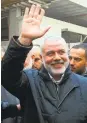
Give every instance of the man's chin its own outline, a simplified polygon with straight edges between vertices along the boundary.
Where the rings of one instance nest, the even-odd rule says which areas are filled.
[[[76,72],[74,68],[71,68],[72,73],[73,72]]]

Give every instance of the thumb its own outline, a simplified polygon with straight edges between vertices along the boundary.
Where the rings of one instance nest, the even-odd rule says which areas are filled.
[[[42,36],[46,34],[49,30],[51,27],[50,25],[49,27],[47,27],[43,30],[42,31],[40,36]]]

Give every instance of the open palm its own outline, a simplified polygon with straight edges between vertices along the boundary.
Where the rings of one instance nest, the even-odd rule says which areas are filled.
[[[44,35],[49,29],[50,28],[47,28],[43,30],[40,29],[40,26],[42,18],[44,15],[45,11],[42,9],[41,9],[39,5],[35,6],[36,5],[32,5],[30,10],[29,12],[29,8],[26,8],[23,20],[21,32],[22,32],[22,36],[26,38],[28,38],[32,40],[40,37]]]

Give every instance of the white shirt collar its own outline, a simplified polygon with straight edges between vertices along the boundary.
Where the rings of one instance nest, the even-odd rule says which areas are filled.
[[[64,76],[64,73],[61,77],[60,80],[56,81],[51,75],[52,74],[48,73],[51,79],[54,83],[59,84],[62,80]]]

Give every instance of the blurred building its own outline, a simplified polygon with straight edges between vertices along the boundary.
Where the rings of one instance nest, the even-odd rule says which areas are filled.
[[[75,43],[86,42],[87,44],[87,4],[86,0],[79,0],[79,2],[75,0],[2,0],[1,3],[1,42],[2,46],[3,46],[6,48],[9,42],[10,38],[14,35],[19,35],[20,31],[20,29],[24,12],[25,7],[28,6],[29,6],[34,3],[40,3],[45,10],[46,10],[46,14],[44,18],[41,26],[44,27],[48,25],[51,25],[52,27],[48,33],[47,34],[47,35],[51,34],[52,35],[62,35],[66,40],[68,44],[69,48]],[[42,42],[40,41],[44,39],[39,39],[38,43],[41,44]],[[36,43],[36,41],[33,42]]]

